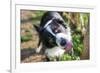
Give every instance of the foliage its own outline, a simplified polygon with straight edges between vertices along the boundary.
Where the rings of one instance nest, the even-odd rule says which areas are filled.
[[[69,54],[65,54],[60,57],[60,61],[65,61],[76,60],[80,60],[79,56],[77,56],[73,55],[73,56]]]
[[[32,34],[29,34],[21,36],[21,42],[26,42],[32,39]]]
[[[80,22],[80,26],[78,26],[79,24],[76,25],[76,28],[73,29],[71,30],[74,30],[74,32],[72,33],[73,50],[74,50],[73,56],[72,54],[65,54],[61,56],[61,58],[60,59],[61,61],[68,61],[68,60],[80,60],[80,55],[81,55],[85,47],[84,47],[84,43],[83,43],[84,38],[82,34],[82,27],[86,28],[88,26],[89,20],[88,20],[89,19],[89,14],[88,13],[81,13],[79,14],[78,18],[76,18],[79,21],[75,23],[79,23]],[[69,19],[68,17],[70,16],[67,15],[67,17],[65,15],[64,18],[68,20]],[[81,15],[82,14],[82,19],[80,19]],[[72,22],[70,21],[69,24],[71,23],[72,24]],[[85,24],[83,25],[83,24]],[[77,13],[76,13],[77,14]],[[66,14],[65,14],[66,15]],[[71,20],[71,19],[70,19]],[[80,28],[80,29],[79,29]]]

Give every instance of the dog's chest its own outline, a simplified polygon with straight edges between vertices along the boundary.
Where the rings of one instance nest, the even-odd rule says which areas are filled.
[[[65,50],[64,50],[59,47],[53,47],[55,48],[46,49],[45,54],[49,57],[58,57],[62,55],[63,53],[64,55]]]

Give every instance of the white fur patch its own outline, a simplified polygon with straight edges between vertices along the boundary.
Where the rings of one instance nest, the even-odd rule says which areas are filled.
[[[58,33],[56,36],[57,40],[56,38],[56,42],[61,48],[62,46],[60,44],[61,38],[63,38],[70,42],[71,40],[71,36],[69,31],[67,34],[63,33]]]
[[[59,47],[53,47],[55,48],[46,49],[45,54],[49,57],[58,57],[64,54],[65,50],[64,50]]]
[[[41,50],[43,46],[42,47],[42,43],[41,42],[39,46],[36,50],[36,53],[39,53]]]
[[[45,29],[53,20],[53,18],[47,22],[44,27]]]

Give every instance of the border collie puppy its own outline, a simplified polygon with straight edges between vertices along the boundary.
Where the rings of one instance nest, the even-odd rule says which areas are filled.
[[[40,40],[39,43],[38,47],[39,46],[36,51],[37,53],[38,51],[38,53],[42,51],[42,53],[46,55],[48,59],[49,58],[54,57],[58,58],[64,54],[65,52],[67,53],[71,51],[72,51],[72,41],[70,29],[67,23],[66,24],[64,20],[59,13],[54,11],[49,11],[45,13],[44,14],[42,18],[39,26],[35,26],[36,30],[39,32],[39,36]]]

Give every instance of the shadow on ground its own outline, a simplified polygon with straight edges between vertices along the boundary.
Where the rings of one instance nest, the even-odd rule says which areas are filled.
[[[36,54],[34,49],[30,48],[26,49],[22,49],[21,52],[21,62],[25,63],[32,62],[42,62],[46,61],[46,57],[45,56],[40,54]]]

